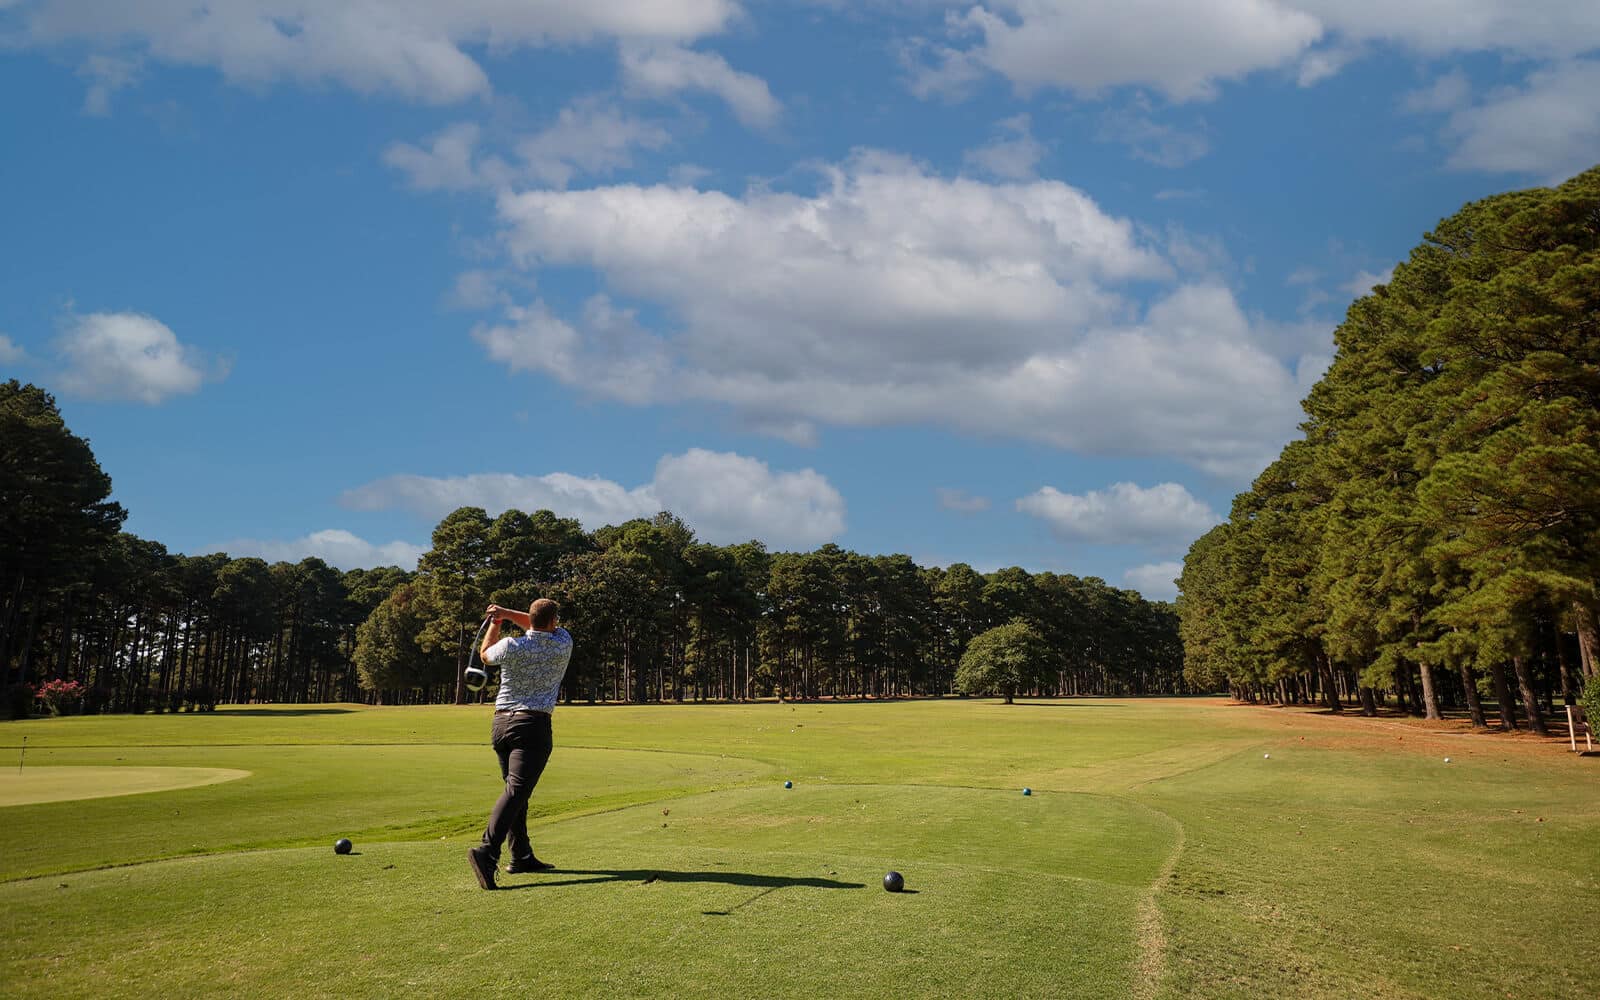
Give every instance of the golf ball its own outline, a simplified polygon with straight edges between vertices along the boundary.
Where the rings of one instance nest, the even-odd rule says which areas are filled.
[[[792,781],[786,780],[784,783],[784,788],[787,789],[793,788]]]
[[[347,855],[351,853],[353,845],[349,839],[341,838],[334,843],[334,850],[336,854],[343,855]]]
[[[1451,762],[1451,758],[1447,757],[1443,759],[1445,760],[1443,762],[1447,764]]]
[[[902,891],[904,887],[904,879],[901,873],[894,871],[890,871],[883,877],[883,886],[886,891],[898,893]]]
[[[1032,792],[1031,788],[1025,786],[1022,790],[1022,796],[1031,796]]]
[[[1270,753],[1266,753],[1268,754],[1264,754],[1264,759],[1270,759]]]

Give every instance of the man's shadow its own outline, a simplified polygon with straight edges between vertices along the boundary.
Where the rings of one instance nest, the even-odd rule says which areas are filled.
[[[635,882],[642,885],[660,882],[716,883],[760,889],[755,896],[725,911],[703,911],[704,915],[727,916],[736,910],[778,889],[792,887],[835,889],[861,889],[865,884],[817,877],[789,877],[737,872],[707,871],[678,871],[659,869],[558,869],[548,872],[549,877],[530,882],[499,886],[503,890],[511,890],[617,882]]]

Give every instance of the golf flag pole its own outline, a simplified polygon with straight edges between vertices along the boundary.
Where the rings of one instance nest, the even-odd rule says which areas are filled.
[[[19,777],[22,773],[26,750],[26,743],[27,737],[23,735],[22,740],[21,752],[19,755],[19,766],[18,771]]]

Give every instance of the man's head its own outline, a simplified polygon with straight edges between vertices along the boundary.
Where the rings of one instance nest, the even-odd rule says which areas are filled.
[[[531,626],[534,630],[549,631],[555,627],[559,618],[559,608],[556,602],[549,599],[542,598],[534,601],[531,605],[529,611]]]

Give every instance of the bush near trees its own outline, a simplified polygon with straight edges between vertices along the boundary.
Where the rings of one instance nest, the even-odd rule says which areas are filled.
[[[46,682],[39,688],[37,696],[50,715],[57,716],[71,714],[81,706],[86,690],[83,684],[74,680],[53,679]]]
[[[1013,704],[1016,692],[1033,685],[1036,679],[1048,674],[1054,654],[1035,625],[1024,619],[1017,619],[979,634],[972,640],[960,661],[955,680],[957,690],[964,693],[984,695],[1001,694],[1006,704]]]
[[[1305,401],[1303,431],[1233,504],[1229,520],[1195,542],[1184,563],[1178,604],[1188,679],[1198,687],[1225,686],[1238,698],[1254,701],[1320,701],[1337,712],[1353,700],[1369,715],[1392,696],[1401,709],[1436,719],[1446,707],[1460,708],[1481,728],[1490,700],[1502,726],[1543,732],[1557,695],[1570,696],[1597,676],[1600,563],[1600,167],[1552,188],[1509,193],[1469,204],[1426,236],[1388,281],[1354,303],[1335,335],[1337,356]]]
[[[811,552],[769,552],[760,542],[708,545],[671,512],[590,531],[549,511],[488,513],[466,506],[442,518],[415,572],[392,567],[341,572],[314,558],[270,564],[254,557],[170,554],[162,544],[118,531],[123,515],[85,442],[69,434],[47,392],[12,381],[0,390],[0,585],[0,665],[6,685],[77,682],[92,692],[95,711],[206,711],[221,703],[359,701],[399,704],[465,701],[462,675],[483,609],[489,602],[524,608],[537,596],[553,596],[578,640],[564,691],[567,699],[640,701],[941,695],[954,691],[958,666],[976,636],[1016,619],[1026,619],[1047,650],[1011,693],[1045,695],[1178,693],[1186,690],[1175,609],[1093,578],[1008,568],[984,575],[963,564],[922,568],[905,555],[864,555],[827,544]]]

